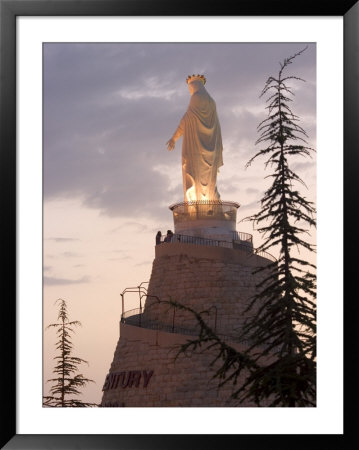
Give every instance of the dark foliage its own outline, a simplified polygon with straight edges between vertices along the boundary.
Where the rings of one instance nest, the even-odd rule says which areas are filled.
[[[260,135],[257,143],[264,146],[250,161],[247,166],[258,156],[267,156],[265,165],[273,168],[272,183],[265,193],[261,201],[261,210],[250,218],[264,236],[264,242],[259,249],[264,251],[274,247],[279,249],[278,261],[266,269],[266,275],[259,287],[259,291],[246,310],[256,311],[251,320],[247,322],[243,330],[242,336],[253,342],[248,351],[257,354],[255,360],[260,363],[263,357],[269,357],[270,363],[262,365],[260,369],[250,374],[243,387],[244,396],[254,398],[258,404],[263,397],[269,400],[271,406],[314,406],[316,387],[316,280],[314,272],[315,266],[294,253],[300,254],[300,250],[305,249],[313,252],[315,248],[302,238],[311,226],[315,226],[314,216],[315,212],[313,204],[300,194],[295,185],[305,185],[302,179],[289,167],[288,158],[297,156],[308,157],[313,150],[307,146],[305,130],[298,124],[299,119],[292,111],[289,104],[292,100],[293,93],[287,83],[292,79],[304,81],[295,76],[283,76],[283,72],[305,49],[282,62],[277,78],[269,76],[261,95],[269,95],[267,101],[268,116],[258,127]]]

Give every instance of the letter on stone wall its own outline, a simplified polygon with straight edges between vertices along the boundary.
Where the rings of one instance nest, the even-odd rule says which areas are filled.
[[[131,372],[127,372],[127,379],[125,382],[126,376],[126,372],[123,372],[124,376],[122,377],[121,382],[120,384],[122,388],[126,388],[128,386],[130,379]]]
[[[128,387],[132,387],[133,383],[135,383],[135,387],[139,387],[139,385],[141,377],[141,371],[130,371],[129,379],[128,383]]]
[[[111,385],[109,389],[116,389],[118,385],[120,379],[123,379],[124,375],[125,377],[125,372],[118,372],[113,374],[113,377]]]
[[[109,380],[110,376],[109,373],[106,377],[105,382],[102,389],[104,391],[109,389]]]
[[[153,370],[149,371],[148,373],[144,370],[143,369],[144,385],[143,387],[146,388],[153,374]]]

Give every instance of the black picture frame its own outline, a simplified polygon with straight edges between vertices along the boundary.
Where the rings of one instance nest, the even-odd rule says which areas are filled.
[[[353,280],[356,276],[355,264],[348,261],[356,246],[357,236],[355,217],[356,196],[353,190],[359,169],[357,148],[359,124],[358,104],[359,94],[359,2],[354,0],[337,2],[311,1],[293,2],[260,0],[235,2],[224,0],[217,2],[209,0],[205,3],[161,0],[0,0],[0,68],[1,72],[0,99],[0,177],[3,211],[1,223],[2,231],[2,252],[3,262],[2,277],[5,293],[2,298],[1,352],[2,400],[1,448],[12,449],[145,449],[221,448],[239,446],[245,449],[261,447],[277,449],[291,447],[291,449],[316,448],[325,442],[326,448],[350,448],[356,414],[349,412],[356,393],[353,381],[357,373],[356,356],[353,346],[355,340],[354,329],[356,297],[350,298],[349,294],[354,293]],[[342,16],[344,20],[344,188],[345,229],[344,256],[345,265],[344,282],[347,299],[345,303],[345,397],[344,435],[165,435],[138,435],[16,435],[16,250],[16,82],[16,17],[23,16],[133,16]]]

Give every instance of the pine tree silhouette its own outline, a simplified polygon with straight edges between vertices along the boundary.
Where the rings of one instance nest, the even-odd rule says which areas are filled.
[[[57,361],[53,371],[58,377],[46,380],[53,383],[50,391],[51,395],[43,397],[43,405],[49,407],[86,407],[99,406],[94,403],[83,402],[75,397],[81,394],[80,389],[89,383],[94,381],[83,376],[79,371],[80,364],[84,363],[89,364],[81,358],[72,355],[73,346],[71,340],[71,334],[74,333],[74,327],[81,326],[81,322],[77,321],[69,321],[66,300],[59,299],[55,302],[59,304],[58,323],[50,324],[47,328],[57,328],[58,341],[56,343],[56,348],[60,353],[53,358]],[[73,396],[70,398],[67,396]]]

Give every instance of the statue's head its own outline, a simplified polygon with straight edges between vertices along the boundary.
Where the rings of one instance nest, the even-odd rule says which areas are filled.
[[[204,86],[206,82],[206,78],[202,75],[196,75],[192,74],[194,75],[189,75],[186,80],[191,96],[194,92],[196,92]]]

